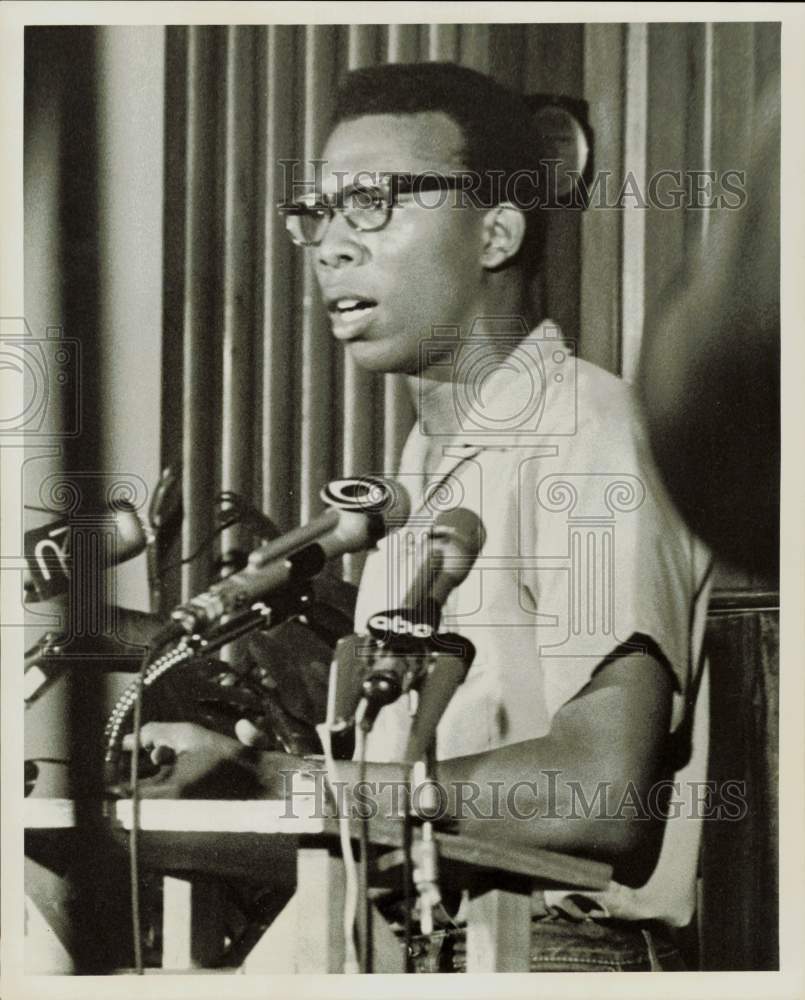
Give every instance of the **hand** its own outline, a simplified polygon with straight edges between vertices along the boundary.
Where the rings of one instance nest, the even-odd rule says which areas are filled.
[[[140,746],[149,751],[152,762],[161,766],[159,773],[139,782],[140,795],[150,798],[249,798],[260,797],[262,793],[249,752],[236,740],[193,723],[172,723],[148,722],[140,730]],[[134,751],[133,733],[123,738],[123,749]]]
[[[152,762],[157,765],[172,763],[183,754],[199,752],[214,756],[220,760],[236,758],[243,747],[237,740],[205,728],[195,723],[171,722],[148,722],[140,729],[140,744],[143,749],[149,750]],[[123,739],[123,749],[130,752],[134,749],[134,734],[127,734]]]

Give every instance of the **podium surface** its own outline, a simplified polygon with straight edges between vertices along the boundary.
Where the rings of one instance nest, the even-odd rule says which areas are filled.
[[[312,800],[296,798],[293,803],[273,800],[143,800],[139,802],[139,846],[141,866],[165,875],[165,907],[163,915],[163,968],[194,970],[205,966],[197,935],[210,933],[211,921],[206,905],[211,879],[244,878],[269,884],[287,903],[245,961],[243,972],[341,972],[344,959],[343,909],[346,888],[336,819],[315,813]],[[469,891],[468,922],[468,971],[528,971],[531,892],[561,886],[592,890],[605,889],[613,872],[609,865],[537,848],[528,848],[436,831],[441,877]],[[65,834],[75,826],[75,805],[71,800],[30,798],[25,801],[26,840],[36,844],[41,857],[43,838],[55,837],[63,854]],[[379,914],[375,914],[375,971],[403,972],[401,946]],[[369,821],[369,838],[377,851],[386,850],[388,872],[403,845],[403,822],[377,817]],[[104,803],[111,843],[125,850],[134,813],[131,799]],[[351,837],[359,836],[358,821],[351,822]]]

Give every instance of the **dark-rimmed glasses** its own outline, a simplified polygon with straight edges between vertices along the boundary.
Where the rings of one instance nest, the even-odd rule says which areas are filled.
[[[398,201],[401,195],[416,195],[427,192],[452,190],[463,186],[467,175],[459,173],[448,175],[426,174],[381,174],[377,184],[361,183],[350,186],[332,196],[312,192],[292,202],[278,204],[277,209],[285,218],[286,228],[293,242],[301,247],[315,247],[321,243],[328,227],[336,212],[340,212],[351,227],[359,232],[372,232],[380,230],[389,222],[393,209],[405,206]]]

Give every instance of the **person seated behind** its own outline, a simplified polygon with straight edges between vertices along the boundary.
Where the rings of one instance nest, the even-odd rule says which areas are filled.
[[[405,374],[418,415],[397,471],[412,494],[412,517],[407,529],[382,541],[366,562],[354,623],[360,633],[373,613],[398,606],[413,572],[402,537],[426,532],[447,496],[480,516],[486,538],[474,568],[445,604],[443,624],[472,640],[477,656],[437,727],[435,775],[449,794],[448,811],[463,832],[610,861],[616,878],[602,893],[544,893],[537,902],[533,969],[655,968],[661,951],[644,932],[688,923],[692,915],[699,828],[677,805],[665,822],[656,783],[674,776],[669,748],[690,723],[688,699],[706,605],[706,552],[686,530],[656,474],[632,391],[621,380],[573,356],[555,324],[535,314],[527,293],[541,250],[539,154],[523,99],[481,74],[452,64],[382,65],[352,72],[341,89],[315,186],[286,212],[291,236],[310,255],[335,336],[355,363],[372,372]],[[194,727],[152,722],[142,729],[142,744],[189,778],[212,757],[240,757],[238,742]],[[367,744],[369,781],[398,772],[410,724],[406,700],[382,708]],[[263,752],[254,765],[269,795],[281,792],[280,772],[306,764],[287,755]],[[692,764],[675,776],[682,782],[703,765],[699,739]],[[460,789],[476,789],[470,809]]]

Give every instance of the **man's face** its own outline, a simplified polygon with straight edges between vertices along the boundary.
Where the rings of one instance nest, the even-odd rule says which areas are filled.
[[[470,207],[456,208],[456,192],[432,192],[402,196],[384,229],[368,232],[354,230],[337,211],[320,244],[312,250],[315,270],[336,338],[345,343],[356,363],[369,370],[414,374],[419,372],[420,344],[432,335],[433,326],[458,326],[464,334],[482,310],[484,271],[480,263],[482,240],[482,211]],[[446,114],[432,112],[406,115],[374,115],[338,124],[323,150],[323,193],[330,194],[347,189],[355,178],[366,186],[367,174],[436,172],[444,174],[461,170],[462,130]]]

